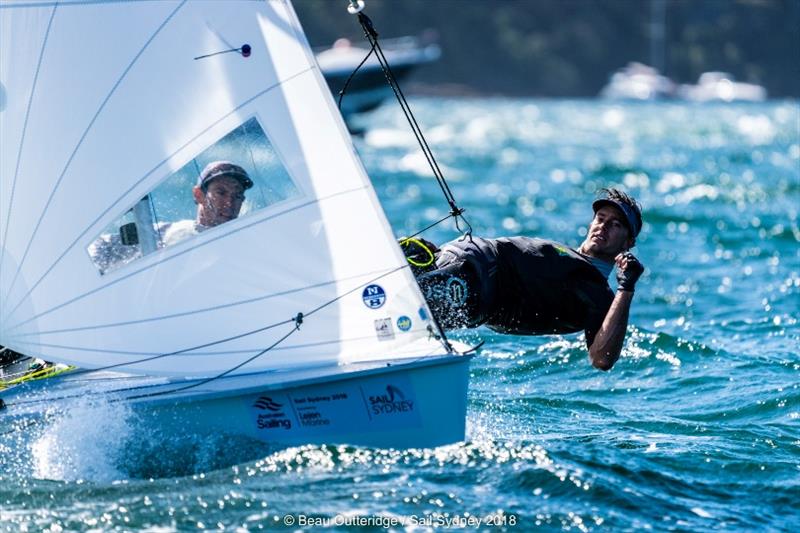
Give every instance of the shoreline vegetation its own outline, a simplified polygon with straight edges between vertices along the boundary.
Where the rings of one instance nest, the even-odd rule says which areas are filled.
[[[677,83],[694,84],[704,71],[727,71],[739,81],[763,85],[771,98],[800,98],[800,2],[793,0],[705,0],[701,2],[678,0],[607,0],[600,2],[576,0],[367,0],[366,11],[383,39],[412,35],[437,42],[443,51],[440,61],[418,68],[405,85],[414,94],[449,96],[498,96],[595,97],[613,72],[634,61],[652,65]],[[329,46],[339,37],[361,42],[364,36],[356,19],[346,12],[347,0],[295,0],[294,6],[314,48]]]

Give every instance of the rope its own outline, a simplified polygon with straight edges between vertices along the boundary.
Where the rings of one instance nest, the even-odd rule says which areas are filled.
[[[294,319],[295,323],[295,327],[285,335],[276,341],[271,345],[255,355],[249,358],[221,373],[212,377],[180,387],[173,389],[145,394],[126,397],[125,400],[131,400],[159,396],[181,392],[200,386],[204,385],[228,375],[256,359],[267,352],[271,350],[288,338],[294,333],[299,330],[303,320],[303,314],[299,313]]]
[[[407,256],[406,259],[411,265],[422,268],[429,266],[435,261],[434,253],[421,240],[411,237],[400,240],[401,247],[406,247],[410,244],[415,244],[423,249],[427,255],[427,259],[423,262],[418,262],[412,258],[416,256]]]
[[[459,207],[452,192],[414,115],[381,48],[378,39],[378,34],[373,25],[372,20],[360,11],[356,14],[367,39],[370,43],[372,48],[375,52],[385,77],[394,94],[431,169],[450,208],[450,216],[454,218],[457,230],[471,237],[473,227],[463,215],[464,209]],[[459,218],[466,224],[467,230],[463,231],[459,224]]]
[[[215,341],[177,351],[93,369],[86,369],[74,371],[69,375],[73,376],[102,371],[124,366],[128,366],[189,352],[199,349],[227,342],[293,322],[296,326],[288,333],[266,348],[238,364],[219,374],[201,381],[192,383],[183,387],[142,395],[123,398],[114,401],[118,401],[170,394],[206,384],[223,377],[257,359],[276,347],[298,330],[304,319],[316,313],[364,287],[405,268],[409,268],[407,263],[386,272],[366,282],[357,285],[349,290],[305,313],[300,312],[291,319],[278,322],[253,330]],[[39,403],[46,400],[31,399],[6,404],[6,406]],[[443,344],[449,354],[454,350],[444,337]],[[110,391],[118,393],[133,389],[122,389],[115,391]],[[65,396],[61,399],[67,399],[75,396]],[[438,329],[443,332],[442,328],[437,324]],[[79,397],[85,394],[74,395]]]
[[[364,5],[362,1],[350,0],[349,12],[356,15],[367,39],[371,46],[369,52],[349,76],[343,88],[339,93],[338,106],[341,111],[342,99],[355,75],[371,55],[375,53],[388,84],[392,90],[431,169],[450,208],[450,212],[447,218],[454,217],[456,229],[470,238],[473,230],[470,223],[463,215],[464,209],[459,207],[449,186],[421,129],[378,41],[378,34],[371,20],[362,12]],[[467,227],[466,231],[462,229],[459,223],[459,218]],[[426,230],[434,226],[430,225]]]
[[[340,111],[341,111],[341,106],[342,100],[352,80],[361,67],[362,67],[375,50],[375,46],[373,45],[368,53],[350,75],[346,81],[343,87],[339,92],[339,96],[337,104]]]

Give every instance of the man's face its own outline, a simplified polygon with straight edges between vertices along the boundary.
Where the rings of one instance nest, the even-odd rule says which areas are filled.
[[[243,185],[237,179],[227,176],[220,176],[209,182],[204,193],[198,186],[194,190],[194,196],[198,206],[198,222],[205,226],[212,227],[234,219],[238,217],[243,202],[245,198]]]
[[[602,206],[596,213],[588,228],[587,236],[581,248],[584,253],[591,256],[611,261],[620,253],[633,245],[629,230],[623,221],[623,215],[617,208],[609,206]]]

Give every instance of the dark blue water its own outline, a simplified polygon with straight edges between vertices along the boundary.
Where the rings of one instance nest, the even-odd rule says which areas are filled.
[[[297,525],[301,514],[322,519],[373,518],[361,531],[382,531],[391,520],[446,530],[448,520],[476,529],[579,531],[796,531],[800,525],[800,226],[800,106],[796,101],[751,105],[622,104],[499,99],[495,100],[418,100],[413,103],[439,162],[477,235],[488,236],[523,234],[556,239],[577,247],[585,234],[597,188],[622,186],[644,204],[645,224],[635,252],[648,269],[637,287],[624,353],[612,372],[604,373],[590,367],[582,336],[520,337],[498,335],[484,329],[456,334],[467,342],[486,341],[472,365],[467,442],[430,450],[399,451],[341,446],[310,446],[262,454],[260,459],[218,469],[218,443],[196,443],[186,460],[195,476],[159,477],[158,445],[139,452],[125,448],[126,425],[94,431],[66,419],[19,456],[11,439],[0,440],[0,529],[73,530],[322,529]],[[397,235],[410,234],[446,214],[446,203],[394,106],[364,119],[367,134],[356,143]],[[452,225],[441,224],[424,235],[437,242],[458,237]],[[287,513],[296,521],[290,528],[283,523]],[[221,462],[237,458],[235,446]]]

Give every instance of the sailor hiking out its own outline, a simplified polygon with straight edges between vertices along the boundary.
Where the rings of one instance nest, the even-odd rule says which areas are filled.
[[[594,216],[589,225],[586,238],[577,250],[553,241],[523,236],[488,239],[471,236],[450,242],[438,247],[419,238],[401,241],[428,304],[441,326],[447,329],[485,325],[498,332],[520,335],[536,335],[584,332],[591,362],[597,369],[610,370],[619,357],[624,339],[635,285],[645,268],[630,251],[642,227],[641,208],[633,198],[616,189],[608,189],[593,204]],[[607,280],[615,265],[617,269],[617,292],[612,291]],[[431,259],[429,266],[413,266],[425,264],[414,260],[427,256]]]

